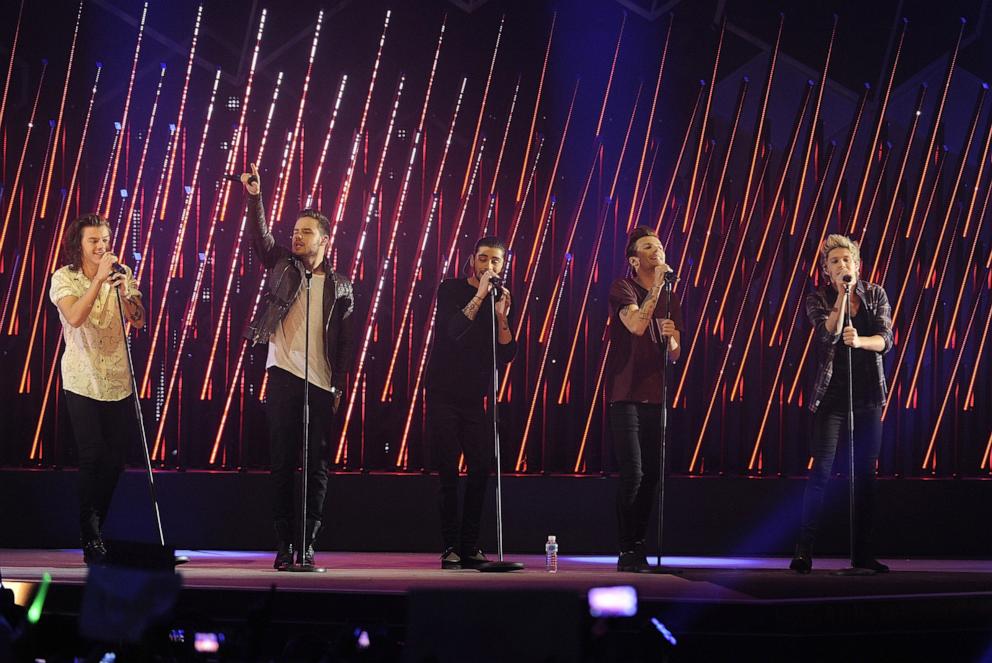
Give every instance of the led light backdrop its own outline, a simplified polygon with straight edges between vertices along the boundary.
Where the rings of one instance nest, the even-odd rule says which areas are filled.
[[[847,2],[820,3],[589,1],[560,3],[475,1],[277,3],[96,0],[7,3],[0,10],[0,333],[3,436],[3,466],[72,466],[75,457],[60,387],[61,327],[47,295],[50,275],[61,264],[60,235],[74,216],[96,210],[110,219],[120,258],[136,269],[150,324],[129,334],[149,442],[159,468],[266,468],[264,349],[242,341],[242,331],[258,305],[264,274],[246,241],[244,191],[221,177],[260,164],[264,204],[275,236],[286,242],[299,208],[318,207],[332,220],[330,262],[356,283],[356,352],[340,421],[327,450],[339,469],[414,472],[431,465],[424,431],[424,370],[433,333],[436,288],[441,278],[462,276],[475,239],[498,234],[509,246],[508,277],[520,350],[500,383],[504,469],[524,473],[599,474],[613,469],[602,391],[609,322],[606,295],[610,281],[625,274],[624,235],[634,225],[656,227],[681,278],[676,291],[687,325],[682,357],[670,372],[672,470],[680,474],[801,475],[807,467],[810,420],[805,399],[813,377],[812,338],[802,301],[818,283],[817,247],[827,233],[846,233],[862,241],[864,278],[885,286],[893,307],[895,346],[884,360],[890,388],[879,473],[897,476],[988,476],[992,443],[989,372],[992,272],[992,112],[986,79],[992,68],[982,2]]]

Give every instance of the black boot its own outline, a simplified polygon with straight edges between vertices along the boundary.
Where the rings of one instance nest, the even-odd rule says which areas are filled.
[[[651,570],[643,553],[639,553],[635,550],[629,550],[627,551],[622,551],[618,557],[617,566],[617,572],[623,572],[641,573]]]
[[[651,567],[646,555],[646,546],[644,540],[635,541],[633,552],[636,554],[639,561],[646,569]]]
[[[297,553],[297,563],[304,566],[314,566],[314,544],[317,536],[321,528],[321,521],[312,519],[307,519],[305,529],[305,548]]]
[[[99,537],[83,543],[83,557],[86,565],[90,566],[103,563],[107,555],[107,551],[103,541]]]
[[[81,517],[81,540],[83,551],[83,557],[86,565],[90,565],[102,563],[107,554],[106,548],[102,538],[100,527],[100,518],[96,511],[90,511]]]
[[[480,548],[474,546],[470,548],[463,548],[460,554],[460,567],[464,569],[478,569],[489,563],[488,559]]]
[[[800,543],[796,547],[796,551],[794,557],[790,563],[789,568],[794,571],[801,574],[807,574],[811,573],[812,567],[811,546]]]
[[[462,561],[460,556],[456,551],[454,547],[447,547],[441,555],[441,568],[445,570],[457,570],[462,568]]]
[[[277,538],[277,552],[273,566],[277,570],[284,570],[293,563],[293,557],[294,547],[292,543],[293,533],[293,525],[287,520],[275,520],[274,527]]]

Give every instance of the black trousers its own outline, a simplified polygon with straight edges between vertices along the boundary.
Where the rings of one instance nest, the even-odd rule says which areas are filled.
[[[439,503],[443,548],[454,548],[470,554],[477,549],[480,532],[482,511],[490,471],[494,456],[491,428],[480,397],[458,396],[429,390],[427,394],[427,431],[440,479]],[[458,473],[460,454],[464,453],[467,470],[467,480],[460,525],[458,515]]]
[[[618,541],[621,552],[633,550],[635,543],[644,541],[649,518],[658,489],[661,430],[661,405],[629,402],[612,402],[608,408],[608,416],[619,472],[619,480],[616,506],[618,525]]]
[[[64,390],[65,401],[77,447],[79,471],[78,476],[79,522],[81,538],[84,545],[101,537],[101,528],[106,518],[117,483],[125,465],[128,439],[135,427],[134,415],[129,397],[118,401],[101,401]]]
[[[814,416],[811,452],[813,463],[804,495],[799,541],[801,547],[812,548],[822,510],[825,490],[835,459],[838,442],[847,443],[847,408],[835,405],[828,405],[818,409]],[[864,559],[871,556],[871,544],[875,491],[875,469],[880,450],[882,434],[881,408],[854,410],[855,512],[855,559]]]
[[[303,380],[278,367],[270,367],[268,371],[268,383],[266,405],[270,447],[270,463],[273,492],[273,516],[275,521],[288,521],[291,528],[299,512],[299,502],[293,499],[294,472],[302,456],[304,385]],[[327,391],[310,384],[308,476],[306,520],[322,520],[328,481],[329,454],[326,434],[333,415],[333,396]]]

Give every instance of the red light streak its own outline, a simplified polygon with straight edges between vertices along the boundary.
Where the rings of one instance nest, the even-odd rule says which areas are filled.
[[[136,46],[132,63],[132,67],[125,98],[125,103],[120,123],[122,130],[128,128],[130,105],[141,47],[148,6],[148,2],[144,2],[143,8],[139,26]],[[111,211],[111,207],[121,152],[123,151],[123,141],[119,141],[113,156],[113,165],[110,170],[111,174],[103,216],[109,219]]]

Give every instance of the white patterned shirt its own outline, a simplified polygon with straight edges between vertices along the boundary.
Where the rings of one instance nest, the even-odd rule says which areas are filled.
[[[78,327],[71,326],[59,309],[59,316],[62,324],[65,349],[61,362],[63,388],[69,392],[102,401],[117,401],[127,397],[133,392],[128,368],[122,326],[116,296],[108,281],[102,285],[86,321]],[[75,272],[65,265],[52,275],[49,297],[54,305],[67,296],[82,297],[90,287],[91,282],[81,269]],[[126,267],[126,292],[129,297],[141,296],[130,268]]]

